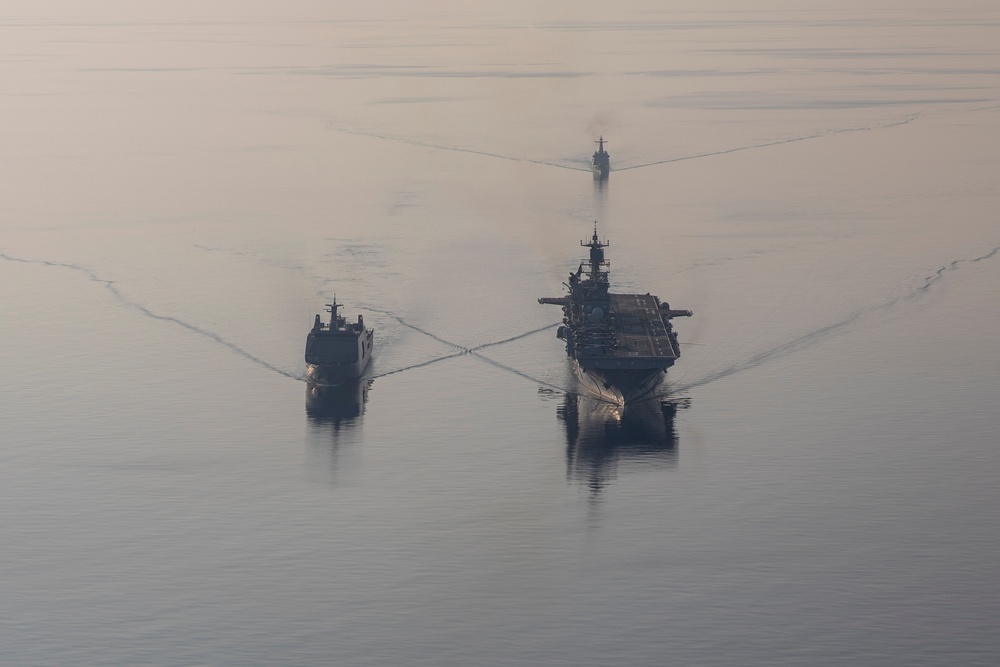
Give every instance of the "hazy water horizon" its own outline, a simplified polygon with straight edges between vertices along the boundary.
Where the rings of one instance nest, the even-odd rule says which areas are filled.
[[[997,427],[1000,234],[996,219],[1000,145],[1000,12],[988,3],[847,3],[807,10],[795,3],[685,5],[566,3],[320,5],[312,2],[140,5],[107,1],[0,9],[4,199],[0,209],[0,360],[0,498],[6,544],[0,570],[3,663],[22,665],[516,664],[993,665],[998,657]],[[610,242],[611,280],[616,291],[652,293],[695,316],[677,323],[683,353],[656,399],[624,412],[580,394],[556,331],[560,314],[536,298],[558,295],[595,223]],[[375,328],[376,353],[363,384],[317,393],[304,383],[303,344],[313,318],[333,296]],[[607,183],[593,182],[588,157],[603,134],[613,168]]]

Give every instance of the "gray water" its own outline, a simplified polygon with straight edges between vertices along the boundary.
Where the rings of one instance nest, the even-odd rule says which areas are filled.
[[[0,664],[18,665],[993,665],[1000,661],[999,401],[1000,395],[1000,10],[995,3],[845,3],[812,9],[774,0],[766,3],[442,3],[167,3],[7,4],[0,12],[0,331]],[[608,239],[614,289],[653,293],[696,316],[677,322],[683,353],[657,399],[627,413],[578,395],[555,326],[561,313],[535,299],[559,294],[595,221]],[[376,329],[377,352],[366,384],[333,400],[307,394],[302,353],[311,320],[334,296]],[[613,172],[602,186],[589,174],[589,156],[600,133],[609,141]]]

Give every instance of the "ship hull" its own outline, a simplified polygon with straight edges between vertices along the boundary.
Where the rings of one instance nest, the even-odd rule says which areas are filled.
[[[611,369],[585,368],[575,361],[574,368],[577,379],[580,385],[588,394],[609,402],[623,405],[643,399],[654,393],[664,378],[664,369]]]
[[[325,332],[311,332],[307,338],[305,361],[307,380],[321,386],[339,386],[359,380],[370,363],[374,348],[373,331],[367,330],[362,334],[339,331],[331,333]]]
[[[324,364],[307,364],[306,372],[307,380],[321,386],[337,386],[357,381],[365,371],[370,361],[371,355],[367,355],[355,362]]]

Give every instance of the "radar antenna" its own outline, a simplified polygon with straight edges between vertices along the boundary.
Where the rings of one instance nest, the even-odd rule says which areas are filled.
[[[338,328],[337,326],[338,318],[337,308],[344,306],[336,301],[336,293],[332,303],[325,304],[327,307],[327,312],[331,314],[330,325],[331,330]]]

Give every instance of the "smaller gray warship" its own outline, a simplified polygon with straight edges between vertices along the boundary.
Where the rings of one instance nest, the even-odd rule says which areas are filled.
[[[610,155],[604,149],[604,141],[602,134],[597,142],[599,145],[598,150],[594,152],[592,159],[592,167],[594,178],[600,180],[607,180],[610,172]]]
[[[651,294],[611,294],[604,249],[610,244],[599,240],[596,225],[590,242],[580,241],[581,246],[589,248],[589,258],[581,262],[576,272],[570,274],[566,286],[569,293],[563,296],[538,298],[540,304],[562,305],[564,325],[558,328],[557,336],[566,342],[566,352],[574,361],[574,369],[582,387],[599,398],[621,404],[645,398],[655,390],[666,372],[680,356],[680,345],[670,319],[677,317],[691,317],[690,310],[675,310]]]
[[[334,386],[358,380],[362,375],[371,359],[373,348],[373,330],[365,328],[363,317],[359,314],[356,323],[347,323],[345,318],[338,314],[338,308],[342,307],[334,297],[334,302],[326,305],[331,316],[329,324],[323,323],[319,314],[316,315],[313,327],[306,338],[305,359],[307,366],[307,377],[309,381],[322,386]]]

